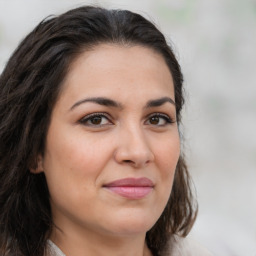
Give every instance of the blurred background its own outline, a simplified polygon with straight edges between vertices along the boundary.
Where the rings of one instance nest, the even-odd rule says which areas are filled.
[[[77,7],[83,4],[95,4],[110,8],[124,8],[138,12],[155,22],[164,33],[173,46],[182,67],[185,78],[186,98],[183,127],[185,140],[184,146],[188,160],[188,164],[196,187],[199,204],[199,215],[191,236],[205,246],[217,256],[256,256],[256,103],[256,0],[136,0],[108,0],[102,1],[54,0],[0,0],[0,70],[1,72],[10,55],[20,41],[37,23],[50,14],[59,14],[71,8]]]

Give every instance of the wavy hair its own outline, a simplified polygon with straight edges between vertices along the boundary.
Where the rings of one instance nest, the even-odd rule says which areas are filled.
[[[93,48],[102,43],[110,43],[122,45],[140,45],[151,49],[161,55],[168,66],[174,80],[177,121],[179,126],[181,119],[181,110],[184,102],[183,93],[183,78],[179,64],[176,59],[172,49],[167,43],[165,38],[155,25],[140,15],[126,10],[108,10],[100,7],[84,6],[69,11],[58,16],[52,16],[45,19],[30,33],[23,40],[10,58],[0,77],[0,218],[0,255],[43,256],[45,252],[46,242],[54,224],[52,220],[48,189],[44,174],[32,174],[29,170],[36,166],[37,156],[44,153],[45,141],[52,110],[61,90],[62,83],[69,69],[70,64],[83,52]],[[177,165],[172,192],[166,207],[158,221],[146,235],[146,242],[154,255],[160,255],[172,235],[177,234],[184,236],[188,233],[194,222],[196,215],[191,187],[190,179],[184,159],[181,155]]]

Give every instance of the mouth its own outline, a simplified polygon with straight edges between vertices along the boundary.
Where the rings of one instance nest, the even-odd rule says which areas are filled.
[[[154,188],[154,183],[149,179],[144,177],[142,178],[128,178],[117,180],[114,181],[104,185],[103,187],[116,194],[125,198],[134,200],[139,199],[141,199],[147,196]]]

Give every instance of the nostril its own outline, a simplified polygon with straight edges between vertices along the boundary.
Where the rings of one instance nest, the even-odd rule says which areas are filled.
[[[128,163],[134,163],[130,160],[123,160],[123,162]]]

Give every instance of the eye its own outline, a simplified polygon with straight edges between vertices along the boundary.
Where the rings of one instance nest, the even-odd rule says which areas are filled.
[[[164,126],[168,124],[174,123],[174,121],[167,115],[159,113],[155,113],[155,114],[150,115],[147,120],[146,123],[146,124],[156,126]]]
[[[79,120],[80,123],[87,126],[91,126],[100,127],[105,125],[109,125],[112,124],[109,117],[104,113],[95,113],[88,115]]]

